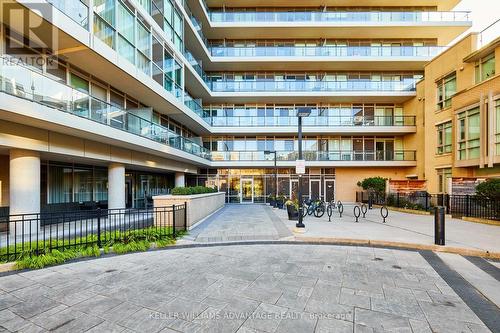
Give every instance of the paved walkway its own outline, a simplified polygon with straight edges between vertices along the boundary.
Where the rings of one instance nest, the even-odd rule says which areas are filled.
[[[359,217],[359,223],[354,222],[353,205],[344,205],[343,218],[339,218],[339,214],[336,210],[332,217],[332,222],[328,222],[328,217],[326,213],[323,217],[318,219],[313,216],[307,216],[304,222],[306,226],[306,232],[297,237],[354,239],[409,243],[430,245],[434,244],[434,216],[426,215],[419,215],[390,211],[385,225],[378,209],[369,210],[365,218]],[[446,218],[446,246],[458,247],[493,252],[500,252],[500,227],[463,221],[458,219]],[[273,209],[273,212],[280,217],[291,231],[295,228],[295,221],[288,221],[286,210]]]
[[[211,216],[196,228],[190,231],[189,235],[185,239],[200,242],[218,242],[260,240],[277,240],[283,238],[292,236],[293,234],[273,211],[271,207],[262,205],[227,205]]]
[[[422,253],[410,251],[324,245],[268,245],[218,246],[162,250],[96,259],[0,277],[0,331],[41,332],[51,331],[58,332],[237,332],[241,333],[258,332],[451,332],[490,332],[485,323],[495,332],[500,331],[500,312],[484,299],[452,270],[446,270],[439,257],[431,252]],[[468,293],[475,296],[464,301],[461,297]],[[459,255],[450,255],[456,260],[464,260]]]

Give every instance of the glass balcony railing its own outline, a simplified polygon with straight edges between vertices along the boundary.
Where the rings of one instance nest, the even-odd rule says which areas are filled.
[[[470,12],[461,11],[443,12],[419,12],[415,11],[411,12],[379,12],[375,11],[363,12],[331,11],[297,11],[293,12],[275,11],[264,11],[260,12],[250,11],[239,11],[241,12],[232,11],[220,12],[211,11],[209,15],[211,22],[236,23],[243,23],[261,22],[265,23],[278,22],[287,22],[291,23],[302,22],[324,22],[335,23],[339,22],[374,23],[392,23],[423,22],[466,22],[470,21]]]
[[[203,119],[206,123],[210,125],[211,123],[211,119],[206,114],[201,103],[202,103],[201,99],[196,99],[192,97],[189,93],[185,92],[184,103],[186,106]]]
[[[434,57],[446,49],[446,47],[436,46],[334,46],[312,47],[291,47],[279,46],[273,47],[210,47],[211,56],[218,57],[427,57]]]
[[[86,92],[72,88],[61,81],[50,78],[33,69],[18,65],[17,61],[6,58],[0,58],[0,87],[2,92],[35,102],[68,113],[138,135],[206,159],[210,160],[210,152],[195,142],[179,135],[162,126],[133,114],[133,110],[126,110],[93,97]]]
[[[323,92],[328,91],[332,92],[343,91],[379,91],[402,92],[408,92],[415,91],[417,79],[407,79],[403,81],[375,81],[365,80],[331,81],[240,81],[217,81],[209,82],[212,92],[303,92]]]
[[[184,55],[186,59],[195,70],[203,81],[207,83],[208,77],[204,70],[203,69],[202,62],[196,59],[190,51],[186,50],[185,49]]]
[[[349,127],[356,126],[415,126],[415,116],[312,116],[303,119],[303,126],[345,126]],[[223,117],[212,116],[211,121],[211,125],[217,127],[255,127],[262,126],[271,127],[269,126],[284,127],[286,126],[297,127],[297,117],[287,117],[275,116],[269,117],[247,116]]]
[[[303,158],[308,161],[371,161],[416,161],[416,151],[412,150],[389,150],[367,151],[350,151],[339,150],[335,151],[303,151]],[[274,160],[274,155],[266,155],[264,151],[212,151],[212,161],[269,161]],[[294,151],[277,151],[277,161],[294,161],[298,159],[298,152]]]
[[[52,4],[56,8],[88,31],[89,27],[89,22],[88,18],[89,14],[89,8],[85,3],[80,0],[69,1],[67,0],[48,0],[48,3]]]

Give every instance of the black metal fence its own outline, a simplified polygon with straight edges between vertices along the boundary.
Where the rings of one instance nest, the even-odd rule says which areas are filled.
[[[175,238],[179,232],[187,230],[187,224],[186,203],[164,207],[158,207],[146,209],[102,209],[35,214],[10,215],[0,218],[0,245],[0,262],[13,261],[27,255],[45,253],[53,249],[63,249],[97,245],[99,247],[109,246],[118,241],[123,241],[131,238],[152,239],[160,239]]]
[[[446,213],[458,218],[465,217],[469,217],[493,220],[500,220],[500,199],[491,199],[480,196],[471,195],[430,194],[425,192],[405,193],[392,193],[387,195],[383,195],[373,192],[368,192],[365,191],[356,193],[356,201],[366,203],[372,202],[372,204],[392,206],[393,207],[427,211],[433,211],[435,206],[444,206],[446,209]]]

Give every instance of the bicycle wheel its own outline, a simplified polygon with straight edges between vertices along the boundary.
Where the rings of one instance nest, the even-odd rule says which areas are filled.
[[[318,218],[322,217],[323,216],[325,212],[325,208],[323,204],[322,204],[318,206],[317,206],[315,210],[314,211],[314,216]]]

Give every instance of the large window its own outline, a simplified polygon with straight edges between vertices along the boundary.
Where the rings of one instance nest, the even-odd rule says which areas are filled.
[[[452,123],[453,122],[449,121],[448,122],[440,124],[436,126],[437,130],[437,154],[440,154],[451,153],[452,149]]]
[[[458,160],[464,160],[479,158],[480,152],[480,119],[479,106],[470,110],[462,112],[458,115]]]
[[[443,168],[437,170],[438,186],[438,192],[441,193],[447,193],[448,191],[448,179],[452,177],[452,169],[450,168]]]
[[[48,162],[42,166],[43,172],[42,181],[46,186],[47,194],[42,193],[42,197],[46,198],[41,204],[50,204],[76,202],[83,202],[107,200],[107,169],[96,167]]]
[[[487,56],[483,58],[476,64],[475,71],[476,83],[482,82],[483,81],[495,75],[495,55],[496,54],[492,53]]]
[[[437,82],[437,109],[440,110],[445,108],[451,106],[451,100],[452,96],[456,93],[457,88],[456,77],[456,72],[442,79]]]

